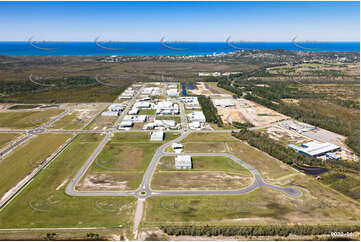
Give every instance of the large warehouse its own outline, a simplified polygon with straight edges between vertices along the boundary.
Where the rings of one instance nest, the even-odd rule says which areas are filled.
[[[178,155],[175,159],[175,165],[176,169],[191,169],[192,167],[192,160],[190,155]]]
[[[321,156],[327,154],[325,153],[333,152],[337,151],[341,149],[340,146],[330,143],[322,143],[313,141],[300,145],[302,146],[298,146],[291,144],[288,145],[288,146],[293,149],[300,153],[308,156],[315,157]]]

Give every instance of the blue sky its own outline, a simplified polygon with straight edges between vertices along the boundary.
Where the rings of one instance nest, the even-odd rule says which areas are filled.
[[[296,35],[299,41],[359,41],[360,33],[360,2],[355,2],[0,2],[0,41],[25,41],[33,36],[35,40],[93,41],[98,35],[102,40],[123,41],[158,41],[164,36],[169,41],[225,41],[227,37],[232,36],[232,41],[288,41]]]

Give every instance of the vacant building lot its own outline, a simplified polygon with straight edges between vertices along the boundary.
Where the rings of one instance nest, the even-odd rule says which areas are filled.
[[[77,189],[82,190],[135,190],[140,185],[144,173],[156,150],[164,142],[149,142],[150,135],[147,131],[140,133],[116,133],[107,144],[79,183]],[[168,139],[174,139],[178,135],[171,133],[167,133]]]
[[[235,224],[240,225],[293,224],[297,223],[304,224],[359,224],[359,204],[344,197],[338,193],[323,186],[312,178],[299,175],[282,184],[296,186],[302,190],[303,194],[302,198],[294,198],[287,196],[281,192],[262,187],[248,194],[231,196],[199,196],[169,197],[152,197],[146,200],[146,210],[143,222],[144,227],[158,226],[164,224],[198,223],[211,225],[212,224]]]
[[[246,143],[242,142],[231,135],[231,133],[208,133],[200,132],[190,134],[187,138],[183,140],[184,148],[184,152],[205,153],[215,153],[224,152],[233,154],[240,159],[246,162],[258,170],[266,181],[272,182],[285,176],[297,174],[295,170],[278,160],[259,150],[250,146]]]
[[[4,129],[8,128],[13,129],[28,129],[37,127],[47,122],[52,118],[58,115],[64,111],[63,109],[52,108],[54,109],[49,109],[42,111],[18,111],[4,112],[0,112],[0,129]]]
[[[246,121],[257,127],[260,126],[268,125],[268,124],[282,120],[287,119],[288,117],[275,111],[265,107],[261,105],[251,101],[244,99],[241,100],[239,99],[236,106]]]
[[[237,189],[245,187],[251,184],[252,180],[252,176],[250,172],[232,160],[226,157],[200,157],[194,156],[192,158],[193,168],[190,170],[175,170],[174,157],[162,157],[152,180],[152,188],[156,190],[202,190]]]
[[[0,170],[5,172],[0,177],[0,197],[2,197],[7,191],[13,187],[28,174],[54,152],[73,135],[70,134],[41,134],[31,139],[25,143],[15,149],[11,154],[0,161]]]
[[[99,115],[94,121],[87,126],[87,129],[92,130],[101,130],[111,128],[115,122],[118,118],[118,116],[105,116]]]
[[[313,140],[306,138],[308,137],[303,136],[296,132],[282,128],[277,125],[272,126],[261,129],[258,129],[257,131],[267,135],[274,140],[281,144],[286,145],[291,144],[300,145],[304,143],[312,141]]]
[[[72,129],[78,129],[82,128],[87,124],[101,111],[108,105],[106,104],[78,104],[74,107],[73,108],[71,112],[70,112],[59,120],[52,124],[51,128],[58,129],[63,129],[67,130]]]
[[[102,135],[92,134],[81,134],[45,169],[40,172],[25,190],[21,193],[6,207],[0,213],[0,228],[73,228],[96,227],[120,227],[129,228],[131,222],[134,215],[135,198],[129,197],[73,197],[65,194],[65,189],[67,184],[74,176],[102,139]]]
[[[191,94],[198,95],[202,95],[207,96],[213,98],[232,98],[232,93],[229,92],[221,88],[219,88],[215,85],[217,85],[217,82],[212,83],[198,82],[196,86],[197,86],[197,89],[189,90],[187,91],[191,93]]]
[[[1,149],[8,145],[11,141],[20,136],[19,134],[13,133],[0,133],[0,149]]]

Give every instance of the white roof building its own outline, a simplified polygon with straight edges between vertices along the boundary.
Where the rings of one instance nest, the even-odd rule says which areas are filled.
[[[103,111],[101,115],[104,116],[118,116],[119,114],[119,112],[107,111],[104,112]]]
[[[192,163],[191,156],[189,155],[178,155],[175,159],[175,165],[176,169],[191,169],[192,167]]]
[[[287,145],[290,147],[294,149],[300,153],[305,155],[314,157],[321,156],[329,152],[333,152],[337,151],[341,149],[340,146],[330,143],[322,143],[314,141],[313,141],[300,145],[302,146],[291,145],[293,144]]]
[[[153,141],[163,141],[164,137],[164,132],[162,131],[155,131],[151,133],[151,135],[150,140]]]
[[[132,127],[133,126],[133,122],[131,121],[122,121],[119,125],[119,127],[123,128],[126,127]]]
[[[215,106],[228,107],[235,106],[234,101],[231,99],[214,99],[213,102]]]
[[[131,121],[139,123],[140,122],[146,122],[147,118],[147,115],[126,115],[123,119],[123,121]]]
[[[177,89],[178,85],[177,83],[168,83],[167,87],[171,89]]]
[[[145,102],[138,102],[134,104],[134,108],[138,108],[141,109],[146,108],[150,108],[151,106],[150,102],[143,101]]]
[[[176,124],[175,120],[156,120],[153,122],[157,125],[156,126],[160,127],[171,128],[176,128]]]
[[[189,123],[189,128],[192,129],[197,129],[201,128],[201,123],[197,121],[196,121]]]
[[[206,119],[202,111],[195,111],[191,113],[190,113],[187,115],[191,123],[192,122],[196,121],[201,122],[206,122]]]
[[[179,94],[178,89],[168,89],[167,91],[167,95],[173,97],[180,95]]]
[[[132,109],[127,113],[130,115],[134,115],[138,114],[139,110],[138,108],[134,108]]]
[[[198,98],[196,97],[179,97],[179,100],[187,104],[188,105],[199,105]]]
[[[144,88],[142,91],[143,94],[151,94],[153,90],[153,88],[151,87],[147,88]]]
[[[124,105],[120,104],[111,104],[108,108],[109,111],[115,112],[119,112],[123,110],[124,109]]]
[[[156,106],[156,114],[170,115],[171,114],[178,114],[179,112],[179,108],[177,104],[174,104],[170,101],[161,101],[163,102],[158,102],[158,104]]]

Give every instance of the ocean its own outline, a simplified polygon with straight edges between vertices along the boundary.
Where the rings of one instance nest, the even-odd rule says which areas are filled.
[[[176,42],[172,43],[150,42],[47,42],[43,41],[33,42],[6,42],[0,42],[0,55],[17,56],[110,56],[114,55],[123,56],[180,56],[203,55],[207,55],[224,53],[228,53],[240,50],[254,50],[281,49],[297,51],[360,51],[360,42],[320,42],[310,43],[274,42],[240,42],[236,43],[218,42]]]

